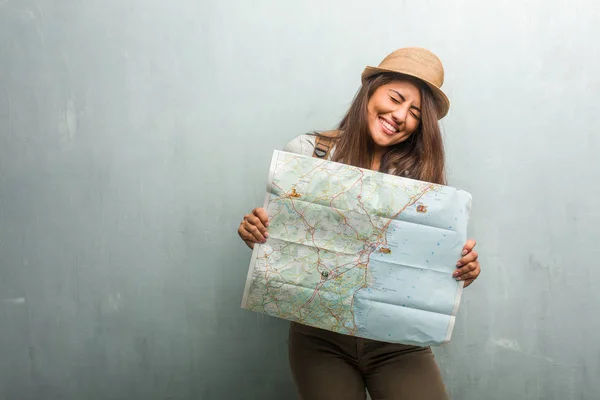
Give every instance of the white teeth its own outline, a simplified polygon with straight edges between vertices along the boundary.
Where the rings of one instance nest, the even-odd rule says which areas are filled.
[[[397,132],[397,129],[390,124],[386,121],[382,119],[381,120],[382,124],[388,129],[392,131],[393,132]]]

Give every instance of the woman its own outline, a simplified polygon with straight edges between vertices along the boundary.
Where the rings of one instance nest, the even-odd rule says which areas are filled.
[[[430,51],[419,48],[403,48],[390,53],[377,67],[367,67],[362,73],[362,85],[336,131],[319,134],[298,136],[285,146],[285,151],[320,157],[360,167],[411,178],[445,185],[444,151],[438,121],[448,113],[449,102],[442,90],[444,71],[440,60]],[[439,400],[448,399],[441,376],[430,348],[387,343],[340,334],[292,322],[290,329],[289,354],[292,373],[301,398],[307,400],[366,399],[365,386],[373,399]],[[255,243],[265,243],[267,236],[268,218],[264,209],[257,208],[245,217],[238,230],[240,236],[251,249]],[[477,253],[473,249],[476,241],[468,240],[453,276],[467,287],[480,275],[480,269]]]

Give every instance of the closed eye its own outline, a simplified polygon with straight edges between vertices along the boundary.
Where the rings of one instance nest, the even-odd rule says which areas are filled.
[[[395,90],[391,89],[392,92],[396,94],[400,97],[401,101],[393,96],[394,95],[390,95],[390,97],[395,103],[400,104],[405,100],[404,96],[399,92]],[[411,113],[415,118],[420,119],[420,112],[421,112],[420,108],[416,107],[417,106],[412,106],[411,109]]]

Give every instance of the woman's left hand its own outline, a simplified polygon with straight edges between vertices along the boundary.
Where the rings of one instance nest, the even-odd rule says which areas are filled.
[[[457,266],[458,269],[454,272],[453,276],[457,280],[464,280],[464,286],[465,288],[471,284],[479,275],[481,271],[477,252],[473,250],[476,244],[476,240],[468,240],[465,245],[462,253],[463,257],[458,261]]]

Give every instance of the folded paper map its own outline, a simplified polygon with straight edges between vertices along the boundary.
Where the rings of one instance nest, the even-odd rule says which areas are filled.
[[[438,345],[450,340],[464,285],[452,277],[466,240],[472,195],[465,191],[282,151],[275,151],[271,163],[264,206],[269,218],[269,236],[266,243],[254,245],[241,307],[245,309],[343,334],[383,341],[421,346]]]

